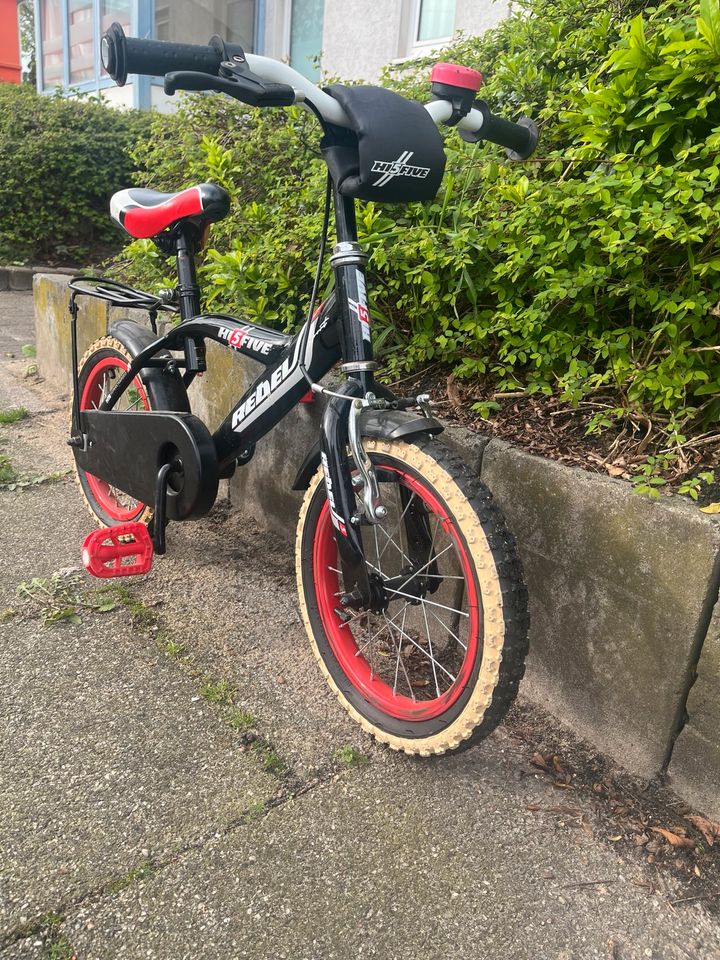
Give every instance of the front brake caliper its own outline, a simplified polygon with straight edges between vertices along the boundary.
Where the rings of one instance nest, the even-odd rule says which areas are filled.
[[[369,523],[376,524],[380,523],[387,515],[387,509],[382,505],[376,476],[373,465],[363,446],[360,425],[360,417],[365,407],[376,406],[378,402],[373,394],[368,393],[364,399],[354,399],[351,404],[349,419],[349,442],[353,460],[359,472],[365,518]]]

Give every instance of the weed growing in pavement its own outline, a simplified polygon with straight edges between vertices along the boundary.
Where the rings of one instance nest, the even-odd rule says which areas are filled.
[[[77,960],[77,955],[74,949],[67,939],[63,935],[59,935],[59,938],[49,945],[48,955],[48,960]]]
[[[13,608],[5,608],[0,611],[0,623],[3,623],[11,619],[17,615],[17,611]]]
[[[18,489],[50,483],[58,481],[68,476],[72,471],[68,469],[44,475],[15,475],[10,481],[0,481],[0,489],[6,489],[12,491]]]
[[[119,585],[115,585],[107,589],[111,590],[118,604],[122,605],[132,616],[136,623],[143,624],[148,626],[155,622],[156,618],[156,613],[139,598],[132,594],[126,587]]]
[[[22,356],[28,358],[35,358],[37,354],[36,346],[31,343],[27,343],[22,346],[21,349]]]
[[[184,644],[175,640],[161,632],[157,637],[157,641],[160,648],[168,657],[178,658],[183,657],[186,653],[186,648]]]
[[[222,705],[230,704],[233,696],[237,688],[226,679],[221,679],[216,682],[212,681],[210,678],[206,678],[199,690],[200,695],[209,703],[213,704]]]
[[[41,938],[45,947],[45,956],[50,960],[77,960],[77,955],[74,949],[64,935],[60,933],[60,926],[66,918],[59,913],[49,912],[22,930],[25,936],[37,936]]]
[[[352,746],[345,746],[338,749],[335,753],[335,758],[340,762],[348,766],[360,766],[369,763],[369,758],[356,748]]]
[[[245,823],[251,823],[260,819],[263,817],[266,811],[265,804],[259,801],[256,801],[249,806],[243,813],[242,818]]]
[[[7,485],[16,481],[17,476],[13,467],[9,459],[6,455],[0,453],[0,487]]]
[[[148,860],[135,867],[131,868],[127,873],[107,881],[103,886],[104,893],[112,895],[116,894],[134,884],[151,878],[155,874],[156,870],[152,862]]]
[[[284,776],[288,770],[288,766],[282,758],[275,750],[272,745],[259,738],[253,742],[253,751],[260,760],[263,768],[269,774],[279,777]]]
[[[32,606],[47,626],[64,622],[78,625],[81,621],[81,611],[100,613],[110,612],[119,606],[112,587],[88,590],[80,576],[73,574],[54,573],[49,579],[36,577],[17,586],[16,593],[24,601]]]
[[[255,726],[256,719],[252,713],[245,710],[240,707],[234,706],[224,712],[223,717],[224,722],[239,732],[246,732]]]
[[[29,413],[27,409],[23,407],[14,407],[16,408],[11,408],[0,410],[0,424],[10,424],[18,422],[28,418],[29,417]]]
[[[43,475],[32,474],[26,475],[20,475],[16,471],[7,455],[0,453],[0,489],[12,490],[56,481],[68,475],[72,471],[66,470]],[[7,423],[16,421],[3,421]]]

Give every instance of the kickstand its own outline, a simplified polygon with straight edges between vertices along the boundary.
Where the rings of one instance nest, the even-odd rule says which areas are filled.
[[[158,472],[155,491],[155,507],[152,522],[152,538],[155,553],[161,555],[166,553],[165,529],[166,525],[166,499],[168,483],[168,477],[172,467],[171,463],[165,463]]]

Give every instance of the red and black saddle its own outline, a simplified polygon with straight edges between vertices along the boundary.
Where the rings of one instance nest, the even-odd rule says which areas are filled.
[[[200,224],[217,221],[227,215],[230,205],[230,197],[222,187],[211,183],[203,183],[175,193],[164,193],[144,188],[129,188],[116,193],[111,197],[110,207],[111,217],[133,238],[151,238],[182,220],[190,220]]]

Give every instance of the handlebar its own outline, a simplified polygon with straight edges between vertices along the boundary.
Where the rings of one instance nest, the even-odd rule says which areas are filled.
[[[105,69],[118,86],[124,86],[128,74],[161,76],[172,71],[195,71],[216,76],[225,54],[232,56],[238,53],[244,54],[240,45],[224,44],[214,37],[208,45],[170,42],[128,37],[119,23],[113,23],[103,37],[101,45],[101,58]]]
[[[262,56],[245,54],[241,46],[225,42],[215,35],[207,45],[182,43],[127,37],[121,25],[114,22],[102,38],[101,54],[103,65],[112,79],[120,86],[125,84],[128,74],[165,76],[165,93],[172,94],[179,90],[217,90],[253,106],[286,106],[301,102],[328,123],[352,129],[352,123],[338,102],[288,65]],[[482,82],[481,73],[444,62],[435,66],[431,77],[434,100],[424,106],[435,123],[456,126],[461,137],[470,142],[485,140],[504,146],[511,160],[525,160],[531,155],[537,144],[538,136],[535,122],[525,117],[514,123],[493,115],[485,102],[474,98]]]
[[[473,109],[473,113],[478,112],[482,117],[482,124],[475,132],[459,129],[459,136],[467,142],[476,142],[482,140],[492,142],[505,147],[509,158],[513,160],[524,160],[529,158],[534,151],[538,141],[538,133],[537,126],[531,118],[523,117],[517,122],[508,121],[492,114],[486,102],[478,99]]]

